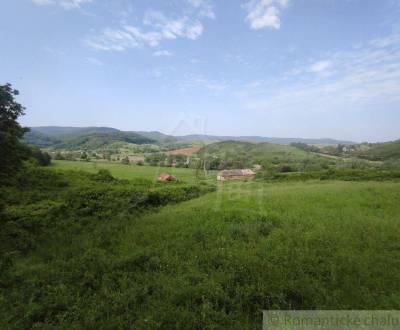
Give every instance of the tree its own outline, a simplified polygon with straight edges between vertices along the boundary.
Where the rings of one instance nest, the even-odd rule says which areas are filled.
[[[18,117],[24,115],[24,107],[15,101],[15,96],[19,95],[18,91],[12,88],[11,84],[0,85],[0,182],[8,178],[12,177],[14,173],[18,170],[21,165],[23,159],[27,158],[28,152],[28,148],[19,141],[28,129],[21,126],[17,121]]]
[[[130,163],[129,159],[127,156],[121,160],[121,163],[127,165],[131,164]]]
[[[111,161],[111,155],[110,151],[107,151],[103,153],[103,158],[108,161]]]
[[[288,165],[282,165],[280,168],[280,172],[283,173],[285,173],[292,172],[292,168]]]

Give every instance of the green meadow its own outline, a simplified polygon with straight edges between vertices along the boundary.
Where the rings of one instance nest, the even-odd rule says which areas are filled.
[[[180,180],[187,182],[194,182],[200,179],[207,179],[211,180],[216,179],[216,172],[210,170],[206,176],[205,176],[203,171],[198,171],[196,176],[196,170],[192,169],[168,167],[141,166],[133,164],[125,165],[120,163],[106,162],[98,162],[72,161],[54,160],[50,168],[56,170],[79,170],[94,173],[98,172],[101,169],[106,169],[116,178],[129,180],[143,178],[154,181],[157,179],[158,175],[164,172],[170,173],[175,176]]]
[[[188,183],[157,184],[153,181],[162,168],[102,163],[55,161],[53,166],[26,177],[39,177],[33,181],[21,181],[25,188],[17,198],[23,201],[23,207],[16,199],[9,202],[16,205],[6,209],[6,214],[15,224],[21,224],[19,237],[28,237],[28,248],[10,250],[14,260],[2,275],[3,290],[1,304],[3,328],[86,329],[260,329],[263,309],[400,309],[400,182],[345,182],[335,180],[275,183],[248,181],[216,183],[214,178],[198,183],[193,170],[168,168],[171,172]],[[43,232],[31,231],[31,216],[38,223],[44,222]],[[112,176],[125,181],[111,179],[106,171],[96,174],[99,169],[108,169]]]

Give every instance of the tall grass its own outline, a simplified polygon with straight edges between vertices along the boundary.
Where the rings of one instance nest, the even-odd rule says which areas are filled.
[[[115,213],[108,221],[97,221],[85,229],[69,232],[65,240],[56,240],[45,243],[24,257],[20,257],[12,270],[19,277],[7,290],[2,303],[7,312],[2,319],[11,328],[47,327],[72,328],[209,329],[258,329],[261,325],[261,310],[269,309],[400,309],[400,244],[398,238],[400,234],[400,184],[388,182],[326,182],[275,183],[231,182],[218,185],[218,190],[196,199],[174,205],[167,205],[157,212],[148,212],[141,216]]]

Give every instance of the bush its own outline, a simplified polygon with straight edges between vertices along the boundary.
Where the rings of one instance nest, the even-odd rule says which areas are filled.
[[[292,168],[288,165],[283,165],[281,166],[279,171],[282,173],[292,172]]]
[[[41,151],[39,148],[35,147],[34,146],[31,150],[31,157],[36,160],[39,165],[42,166],[46,166],[50,165],[51,161],[51,156],[46,152]]]
[[[111,174],[109,170],[105,169],[100,169],[97,174],[94,174],[90,177],[94,180],[102,182],[113,182],[117,180],[111,175]]]

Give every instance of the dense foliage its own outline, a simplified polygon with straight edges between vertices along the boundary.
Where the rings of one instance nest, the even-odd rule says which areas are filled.
[[[22,160],[26,157],[27,149],[19,141],[27,130],[20,125],[17,121],[18,118],[24,114],[24,108],[14,98],[19,94],[17,90],[13,89],[9,83],[5,85],[0,85],[0,184],[11,177],[18,169],[21,165]]]
[[[136,144],[146,144],[154,142],[154,141],[147,138],[141,136],[135,133],[118,132],[116,133],[95,133],[88,135],[84,135],[65,140],[63,144],[58,146],[59,147],[70,149],[84,148],[85,149],[94,149],[102,147],[118,141]]]
[[[63,142],[60,139],[44,134],[40,132],[35,131],[31,131],[24,135],[23,140],[24,144],[32,145],[43,148],[44,147],[48,147],[58,145],[59,145]]]
[[[32,147],[29,153],[32,159],[34,159],[37,163],[38,165],[42,166],[46,166],[50,165],[51,161],[51,157],[47,152],[43,151],[36,147]]]

